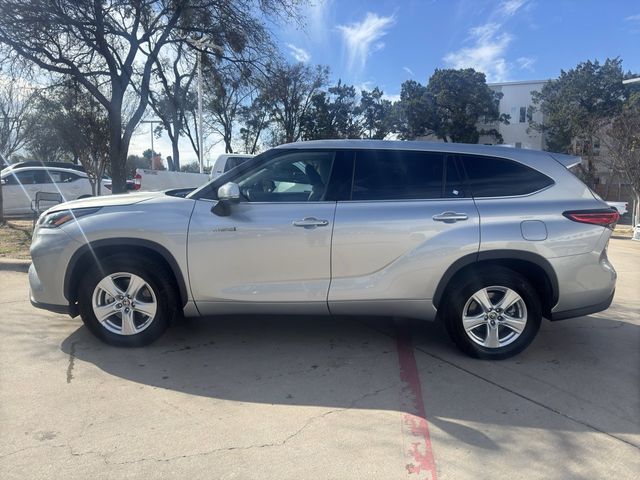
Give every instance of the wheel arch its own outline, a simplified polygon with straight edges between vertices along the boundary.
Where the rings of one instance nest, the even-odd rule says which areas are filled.
[[[100,259],[115,254],[125,253],[135,255],[143,255],[156,261],[166,269],[175,283],[179,297],[181,307],[185,306],[188,300],[188,291],[180,267],[172,254],[164,246],[152,241],[133,238],[116,238],[110,239],[97,240],[84,245],[73,254],[68,264],[64,279],[63,292],[70,305],[70,312],[73,316],[77,315],[77,288],[83,272],[100,261]]]
[[[442,277],[435,292],[433,301],[434,305],[438,310],[448,288],[458,279],[473,274],[473,272],[491,265],[499,265],[518,272],[529,280],[541,299],[542,312],[545,317],[550,318],[552,308],[557,304],[559,293],[559,288],[557,276],[550,263],[543,257],[535,253],[516,250],[491,250],[467,255],[459,259],[450,266]]]

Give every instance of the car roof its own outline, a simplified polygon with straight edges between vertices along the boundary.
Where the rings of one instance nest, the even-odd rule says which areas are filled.
[[[48,171],[65,172],[75,174],[81,177],[87,177],[86,172],[74,169],[69,168],[53,167],[46,167],[31,166],[27,167],[22,167],[8,170],[3,173],[4,175],[15,174],[30,170],[39,171]]]
[[[303,141],[280,145],[274,148],[281,149],[346,149],[424,151],[483,155],[514,159],[524,161],[531,161],[535,157],[551,157],[567,167],[581,162],[581,158],[563,154],[551,154],[545,151],[509,147],[502,145],[487,145],[444,142],[385,140],[341,139],[331,140],[319,140]]]

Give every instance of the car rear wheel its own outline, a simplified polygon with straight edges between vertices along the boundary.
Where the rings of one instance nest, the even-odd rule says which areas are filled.
[[[79,308],[83,322],[96,336],[107,343],[118,346],[133,347],[146,345],[158,339],[166,330],[175,310],[175,296],[170,278],[165,271],[144,258],[133,260],[129,256],[117,255],[102,260],[100,267],[93,268],[85,274],[79,294]]]
[[[509,269],[494,266],[488,271],[468,276],[450,289],[449,302],[444,306],[446,327],[452,339],[462,351],[474,357],[489,359],[502,359],[510,357],[522,351],[531,343],[540,327],[542,317],[540,301],[535,290],[523,276]]]

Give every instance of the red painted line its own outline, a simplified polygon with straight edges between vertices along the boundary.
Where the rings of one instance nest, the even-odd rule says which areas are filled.
[[[437,480],[437,473],[425,410],[421,384],[410,333],[406,321],[396,320],[396,344],[399,363],[400,377],[403,384],[403,397],[409,401],[405,406],[406,413],[403,414],[402,430],[405,443],[405,453],[409,461],[406,466],[407,472],[411,474],[417,474],[421,480]]]

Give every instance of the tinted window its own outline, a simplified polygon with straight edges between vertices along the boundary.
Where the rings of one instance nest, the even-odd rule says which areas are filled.
[[[285,202],[320,201],[324,199],[332,167],[334,155],[334,151],[296,151],[298,152],[287,153],[261,164],[257,167],[238,176],[234,181],[238,183],[243,199],[250,202]]]
[[[352,194],[352,200],[383,200],[406,199],[425,199],[442,198],[443,194],[444,160],[444,155],[439,153],[382,150],[378,151],[357,151]]]
[[[228,157],[227,160],[224,170],[224,172],[226,172],[240,165],[250,159],[252,157]]]
[[[492,197],[509,196],[529,194],[551,185],[553,181],[546,176],[528,167],[513,161],[498,158],[466,155],[461,156],[468,179],[471,192],[475,197]]]
[[[16,172],[13,176],[15,180],[10,183],[19,183],[23,185],[27,185],[34,184],[38,183],[36,177],[36,171],[30,170],[24,170]]]
[[[451,155],[447,155],[445,166],[445,183],[443,197],[446,198],[463,198],[470,197],[462,179],[464,178],[461,167],[455,156]]]

